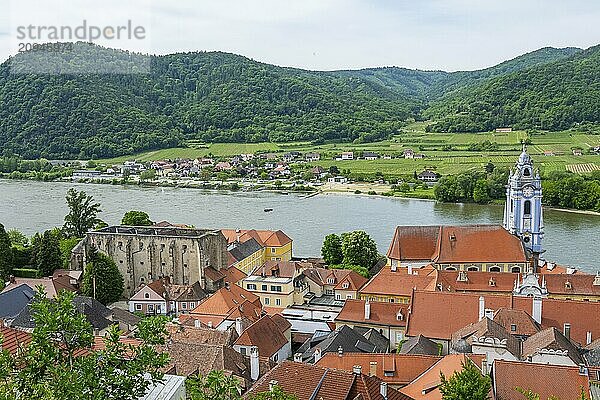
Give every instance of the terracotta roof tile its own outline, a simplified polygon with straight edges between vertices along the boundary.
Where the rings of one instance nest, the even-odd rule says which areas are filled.
[[[32,339],[32,335],[23,331],[7,327],[0,326],[0,338],[2,338],[2,341],[0,345],[0,350],[4,350],[8,351],[12,355],[16,354],[18,350],[26,347],[30,343]]]
[[[467,292],[495,292],[512,293],[515,281],[519,278],[519,274],[513,273],[473,271],[458,271],[440,270],[438,273],[437,286],[441,285],[442,291]]]
[[[443,358],[408,385],[400,389],[401,392],[416,399],[425,400],[441,400],[442,398],[439,388],[441,382],[439,373],[443,373],[446,377],[450,377],[453,373],[462,369],[463,363],[473,361],[478,368],[481,364],[484,356],[474,355],[453,354],[443,357]]]
[[[253,238],[260,244],[265,247],[281,247],[292,242],[292,239],[288,237],[285,233],[280,230],[275,231],[267,230],[246,230],[224,229],[221,231],[228,241],[228,243],[232,243],[236,241],[244,242]]]
[[[224,282],[232,284],[236,284],[246,277],[247,276],[245,273],[234,266],[230,266],[230,267],[221,270],[221,271],[225,276]]]
[[[262,377],[256,383],[243,397],[247,399],[259,393],[268,392],[270,382],[275,381],[286,393],[294,396],[299,400],[311,400],[315,399],[332,400],[353,400],[357,399],[370,400],[384,400],[379,393],[380,380],[363,375],[359,376],[349,372],[323,368],[312,365],[285,361],[274,368]],[[387,400],[410,400],[410,398],[389,387]]]
[[[417,274],[408,274],[407,269],[403,268],[399,268],[393,272],[389,266],[385,266],[362,287],[360,293],[364,295],[390,295],[411,297],[413,289],[425,289],[434,290],[436,278],[438,271],[433,269],[416,270]]]
[[[528,338],[523,342],[522,349],[523,359],[524,359],[537,353],[542,349],[566,351],[569,357],[577,365],[584,363],[576,347],[559,331],[553,327],[541,331]]]
[[[388,258],[396,260],[426,260],[433,261],[439,264],[471,262],[475,263],[488,262],[527,262],[523,246],[518,238],[499,226],[491,225],[469,225],[467,226],[398,226],[396,230],[388,251]],[[489,243],[494,243],[494,247],[490,247]]]
[[[406,326],[406,321],[408,306],[396,303],[374,302],[369,302],[370,306],[370,315],[368,319],[365,319],[365,300],[355,300],[347,299],[342,309],[335,320],[342,322],[355,322],[376,325],[402,327]],[[399,312],[402,316],[400,319],[398,318]]]
[[[524,398],[514,389],[519,388],[532,391],[540,395],[540,399],[547,399],[553,396],[562,399],[578,399],[581,393],[581,387],[585,391],[587,398],[590,398],[589,389],[589,380],[587,376],[580,375],[578,367],[557,366],[531,363],[496,360],[493,367],[492,376],[496,400],[515,400]]]
[[[460,329],[452,335],[452,344],[454,344],[461,339],[466,340],[469,345],[473,345],[475,338],[491,338],[506,342],[506,349],[517,358],[520,358],[521,352],[520,346],[520,341],[509,333],[505,328],[492,320],[488,318],[483,318],[482,320],[468,325]]]
[[[258,349],[259,355],[263,357],[271,357],[275,354],[288,342],[282,331],[281,332],[280,327],[269,315],[265,315],[242,332],[240,336],[234,343],[234,345],[245,346],[256,346]]]
[[[530,336],[540,331],[540,327],[526,311],[507,308],[501,308],[495,312],[493,320],[502,326],[513,335]],[[513,324],[515,329],[512,329]]]
[[[345,353],[341,356],[333,352],[327,354],[315,364],[321,367],[348,371],[352,372],[354,366],[360,365],[363,374],[370,374],[372,362],[376,362],[375,369],[375,376],[391,385],[407,385],[432,366],[443,357],[433,356],[419,355],[368,353]]]
[[[230,285],[227,287],[222,288],[207,298],[188,314],[181,315],[179,320],[184,321],[190,319],[198,320],[207,325],[211,324],[215,327],[225,320],[234,320],[238,317],[246,318],[255,321],[260,318],[262,311],[262,305],[258,296],[236,285]]]

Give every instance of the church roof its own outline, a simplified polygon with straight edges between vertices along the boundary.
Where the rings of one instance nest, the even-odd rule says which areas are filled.
[[[521,240],[500,226],[492,225],[467,225],[465,226],[401,226],[397,227],[388,252],[388,258],[404,261],[411,260],[429,260],[438,264],[469,263],[522,263],[528,261]]]

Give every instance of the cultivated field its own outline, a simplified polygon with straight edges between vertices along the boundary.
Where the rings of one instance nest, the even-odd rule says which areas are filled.
[[[425,133],[425,123],[416,123],[408,126],[389,140],[374,143],[358,144],[346,144],[334,143],[314,146],[310,143],[261,143],[247,144],[225,143],[206,144],[190,141],[187,148],[176,148],[154,151],[131,156],[121,157],[104,161],[108,163],[118,163],[127,160],[149,161],[162,159],[191,158],[210,156],[228,156],[245,153],[298,151],[305,152],[317,152],[321,154],[321,161],[312,164],[327,168],[335,164],[340,170],[349,170],[355,173],[371,175],[379,171],[390,177],[399,177],[421,171],[426,168],[433,169],[444,175],[458,173],[471,170],[480,170],[486,163],[491,162],[498,166],[512,166],[521,150],[520,141],[529,138],[532,142],[528,149],[538,167],[544,172],[569,170],[578,173],[587,173],[600,168],[600,156],[590,154],[589,149],[600,145],[600,135],[590,135],[572,131],[552,132],[530,135],[522,131],[507,133],[488,132],[475,134],[457,133]],[[383,155],[390,155],[395,158],[389,160],[381,159],[370,161],[365,160],[335,161],[333,157],[343,151],[371,151]],[[484,142],[489,141],[498,144],[498,151],[468,151],[469,145]],[[425,155],[425,159],[408,159],[400,158],[403,150],[408,148]],[[580,148],[583,152],[583,156],[573,156],[572,148]]]

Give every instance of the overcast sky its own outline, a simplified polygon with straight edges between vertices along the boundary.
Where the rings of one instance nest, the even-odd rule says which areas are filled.
[[[380,66],[399,66],[424,69],[465,70],[483,68],[545,46],[563,47],[572,46],[585,48],[600,43],[600,0],[294,0],[36,0],[0,0],[0,60],[15,54],[19,43],[35,40],[17,38],[17,27],[22,26],[79,26],[85,18],[88,24],[103,27],[125,25],[129,19],[133,25],[145,27],[144,40],[98,40],[97,43],[107,46],[160,54],[183,51],[216,50],[231,52],[272,64],[322,70],[358,68]]]

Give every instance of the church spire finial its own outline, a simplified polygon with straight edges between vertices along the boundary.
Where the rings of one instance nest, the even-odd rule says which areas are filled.
[[[522,147],[522,151],[524,154],[527,150],[527,147],[526,140],[522,139],[521,140]]]

